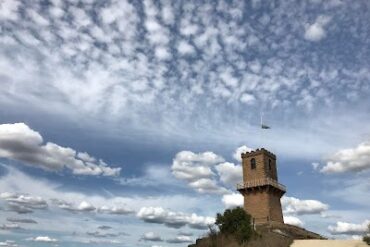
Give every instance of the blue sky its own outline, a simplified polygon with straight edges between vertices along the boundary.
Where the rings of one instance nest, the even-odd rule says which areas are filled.
[[[285,220],[333,238],[355,238],[362,234],[369,220],[370,172],[370,52],[369,3],[365,1],[316,0],[306,1],[120,1],[71,0],[34,1],[0,0],[0,242],[5,246],[38,246],[42,242],[48,246],[184,246],[205,234],[216,213],[240,204],[241,198],[235,190],[235,184],[241,180],[240,152],[261,147],[271,150],[278,156],[279,181],[287,186],[287,193],[282,200]],[[260,130],[260,116],[271,129]]]

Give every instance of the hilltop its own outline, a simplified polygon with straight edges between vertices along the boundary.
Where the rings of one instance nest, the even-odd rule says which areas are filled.
[[[296,226],[286,224],[276,223],[271,223],[257,226],[256,233],[253,237],[248,243],[244,244],[239,244],[232,236],[226,237],[225,235],[219,234],[212,238],[208,236],[200,239],[197,239],[195,244],[188,245],[191,247],[255,247],[266,247],[270,246],[277,247],[287,247],[291,245],[295,239],[326,239],[318,234],[317,234]]]

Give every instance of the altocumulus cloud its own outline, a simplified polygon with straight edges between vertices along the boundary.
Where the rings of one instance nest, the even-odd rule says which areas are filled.
[[[305,36],[304,34],[305,39],[316,42],[321,40],[321,39],[325,38],[326,35],[325,26],[330,22],[331,18],[327,16],[319,16],[314,23],[308,26],[305,32]]]
[[[0,246],[5,247],[18,247],[18,246],[15,241],[11,240],[7,240],[3,242],[0,242]]]
[[[48,203],[42,197],[23,194],[11,193],[7,192],[4,192],[0,194],[0,199],[4,199],[7,203],[8,209],[10,211],[18,212],[16,213],[23,214],[32,213],[34,209],[39,209],[37,210],[49,208],[48,207]]]
[[[137,214],[139,218],[146,222],[151,223],[163,224],[169,227],[176,228],[180,228],[187,225],[191,228],[198,229],[206,229],[209,225],[214,223],[215,219],[212,217],[207,217],[199,216],[195,214],[187,214],[180,212],[173,212],[165,209],[161,207],[142,207]]]
[[[54,243],[58,242],[58,240],[54,238],[52,238],[48,236],[36,236],[38,237],[30,238],[28,240],[36,242],[43,242],[50,243]]]
[[[0,157],[16,160],[31,166],[41,168],[48,171],[60,171],[66,168],[72,171],[73,174],[84,175],[91,175],[95,176],[99,175],[106,176],[117,176],[120,172],[122,168],[111,168],[103,160],[98,160],[84,152],[79,152],[67,147],[63,147],[51,142],[44,143],[43,137],[38,132],[31,129],[30,127],[23,123],[16,123],[12,124],[0,124]]]
[[[146,241],[159,242],[163,241],[161,237],[155,233],[153,232],[147,232],[146,234],[145,232],[141,238],[141,240]]]
[[[188,236],[182,235],[178,235],[180,236],[177,236],[173,238],[166,240],[167,243],[189,243],[193,242],[192,238]]]
[[[215,165],[224,161],[222,157],[212,152],[196,153],[189,151],[182,151],[177,153],[173,161],[172,166],[172,172],[175,177],[179,179],[187,181],[190,187],[201,193],[227,193],[226,189],[218,185],[217,182],[214,178],[215,174],[212,169]]]

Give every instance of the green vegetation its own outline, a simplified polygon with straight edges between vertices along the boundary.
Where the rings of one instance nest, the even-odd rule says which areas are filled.
[[[217,214],[216,220],[215,224],[219,227],[220,233],[229,236],[233,236],[238,242],[240,244],[247,242],[252,236],[254,232],[253,228],[251,224],[251,217],[247,214],[243,208],[239,207],[232,209],[228,209],[222,214]]]
[[[367,243],[369,246],[370,244],[370,225],[369,223],[367,232],[363,238],[363,241]]]

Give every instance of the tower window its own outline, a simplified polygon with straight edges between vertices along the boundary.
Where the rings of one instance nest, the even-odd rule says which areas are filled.
[[[272,163],[270,158],[269,160],[269,170],[272,170],[272,166],[271,163]]]
[[[256,162],[255,158],[252,158],[250,162],[251,164],[251,169],[256,169]]]

